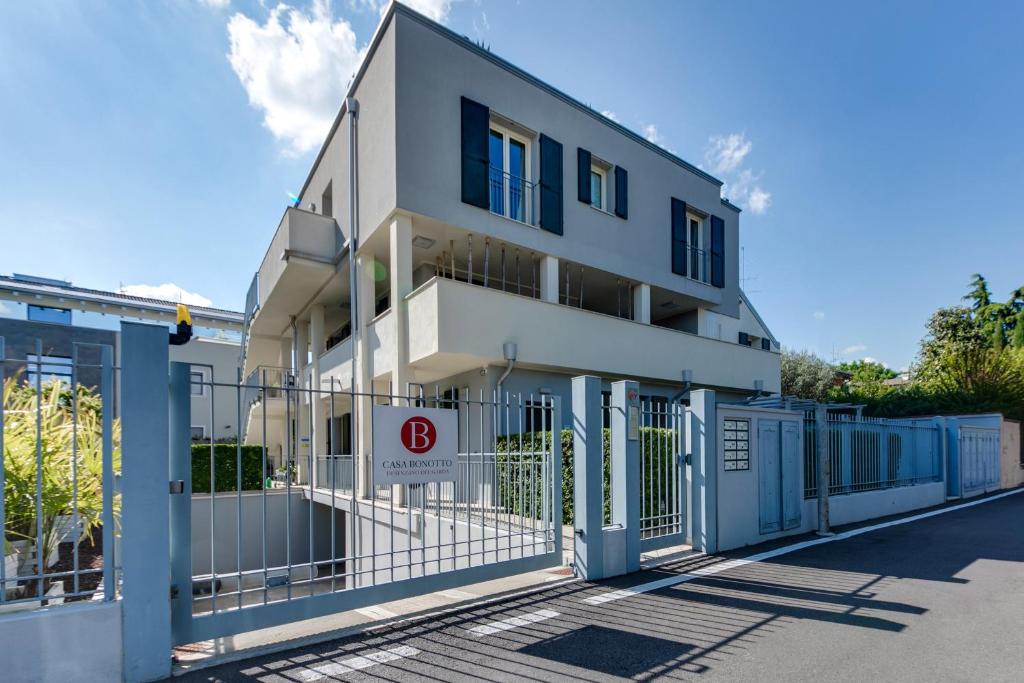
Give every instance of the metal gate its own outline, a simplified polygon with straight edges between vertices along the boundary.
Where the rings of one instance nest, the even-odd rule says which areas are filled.
[[[228,381],[175,362],[171,374],[172,479],[181,480],[182,495],[172,496],[172,636],[175,644],[190,643],[433,592],[562,564],[561,449],[557,426],[562,424],[558,397],[488,396],[455,387],[406,395],[305,388],[288,370],[261,370],[244,382]],[[459,429],[455,480],[417,484],[383,485],[374,481],[374,406],[429,407],[454,411]],[[232,410],[242,438],[230,439],[216,433],[217,415]],[[195,442],[190,436],[198,414],[214,429]]]
[[[640,408],[642,427],[639,432],[641,480],[640,521],[641,538],[640,547],[642,552],[686,543],[685,509],[686,503],[685,448],[685,405],[641,396]]]
[[[967,496],[988,492],[998,489],[1000,485],[1000,429],[993,428],[959,425],[958,448],[962,495]]]

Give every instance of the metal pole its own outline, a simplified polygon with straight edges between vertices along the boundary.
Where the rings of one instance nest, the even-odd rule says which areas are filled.
[[[824,404],[816,404],[815,410],[816,440],[816,453],[818,458],[817,477],[818,519],[818,535],[832,535],[829,526],[829,502],[830,466],[827,409]]]

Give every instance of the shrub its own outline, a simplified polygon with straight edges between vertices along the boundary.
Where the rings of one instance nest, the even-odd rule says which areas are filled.
[[[238,444],[219,444],[214,444],[216,492],[232,492],[237,490],[238,478]],[[264,482],[263,473],[263,448],[258,445],[242,445],[241,450],[241,460],[242,466],[241,481],[242,491],[262,490]],[[192,444],[192,490],[193,494],[210,493],[210,443]]]

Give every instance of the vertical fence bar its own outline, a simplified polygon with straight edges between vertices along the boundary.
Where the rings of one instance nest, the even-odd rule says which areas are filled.
[[[815,451],[817,458],[817,465],[816,469],[817,481],[818,516],[818,534],[829,534],[829,498],[830,480],[829,427],[827,417],[827,409],[824,405],[818,404],[815,409]]]
[[[42,452],[42,386],[41,379],[43,371],[42,362],[42,346],[41,339],[36,339],[35,410],[36,454],[35,497],[36,531],[36,546],[37,596],[42,599],[45,593],[43,579],[48,552],[44,544],[42,503],[43,493],[42,481],[43,477]]]
[[[6,377],[5,368],[6,364],[5,345],[5,338],[0,335],[0,555],[4,561],[0,563],[0,605],[6,601],[6,535],[5,482],[4,433],[5,418],[3,389]]]
[[[170,498],[170,566],[172,590],[171,608],[172,636],[175,643],[187,643],[191,624],[193,607],[192,586],[191,527],[191,509],[192,484],[191,477],[191,395],[190,364],[175,362],[170,364],[169,437],[169,474],[171,481],[182,481],[182,492]]]

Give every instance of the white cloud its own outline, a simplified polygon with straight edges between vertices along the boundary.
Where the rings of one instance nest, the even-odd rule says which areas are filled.
[[[813,318],[818,321],[822,321],[825,319],[826,315],[824,311],[819,310],[813,312]]]
[[[402,0],[403,4],[438,22],[442,23],[446,20],[452,4],[453,0]]]
[[[876,358],[869,356],[864,356],[862,360],[866,363],[875,363],[879,362]]]
[[[725,136],[719,135],[709,138],[708,146],[704,153],[705,161],[713,174],[725,174],[736,170],[742,163],[752,148],[752,142],[747,139],[743,133],[733,133]]]
[[[619,122],[618,118],[614,111],[608,110],[602,110],[601,114],[612,121]]]
[[[328,0],[315,0],[308,12],[281,3],[271,10],[263,25],[240,13],[234,14],[228,22],[229,62],[246,91],[251,105],[264,112],[264,125],[294,154],[306,153],[322,143],[339,108],[346,88],[363,57],[365,48],[359,49],[350,23],[344,19],[333,20]]]
[[[655,124],[646,124],[642,126],[641,131],[644,137],[650,142],[663,147],[664,140],[657,127]]]
[[[841,355],[848,355],[861,353],[867,350],[866,345],[858,343],[845,347],[841,351]]]
[[[208,307],[212,305],[212,301],[197,293],[190,292],[173,283],[164,283],[159,285],[148,285],[142,284],[122,286],[118,289],[118,293],[141,297],[188,304],[198,306]]]
[[[761,185],[762,172],[756,173],[748,167],[741,168],[752,150],[754,144],[741,133],[711,136],[705,149],[703,168],[708,168],[711,173],[723,179],[722,196],[746,210],[758,215],[764,214],[772,204],[772,194]]]
[[[196,0],[201,4],[212,9],[224,9],[230,5],[231,0]]]

